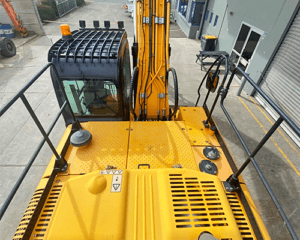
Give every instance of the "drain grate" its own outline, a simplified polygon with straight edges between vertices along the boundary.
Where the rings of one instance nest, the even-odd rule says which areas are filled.
[[[226,195],[233,213],[241,235],[243,240],[254,240],[256,239],[248,218],[237,193],[226,193]]]
[[[207,227],[211,227],[228,226],[221,202],[216,189],[214,181],[201,181],[196,177],[183,177],[182,174],[169,174],[169,178],[170,182],[174,213],[175,217],[176,228]]]

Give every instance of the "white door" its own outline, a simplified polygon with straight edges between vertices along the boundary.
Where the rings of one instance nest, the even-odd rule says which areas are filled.
[[[250,65],[252,57],[254,56],[255,52],[256,49],[261,39],[264,32],[246,23],[242,22],[240,29],[231,53],[230,58],[231,70],[232,70],[237,66],[241,68],[242,70],[246,72],[249,65]],[[238,73],[236,75],[238,79],[237,80],[241,81],[242,75]]]

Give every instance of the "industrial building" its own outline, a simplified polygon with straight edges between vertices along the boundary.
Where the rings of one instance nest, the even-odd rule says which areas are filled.
[[[256,0],[252,1],[244,0],[178,0],[175,4],[176,8],[175,15],[175,19],[187,37],[201,39],[202,36],[207,34],[217,36],[215,51],[226,51],[229,55],[229,62],[232,67],[238,66],[248,73],[254,81],[259,83],[261,87],[271,98],[278,106],[286,112],[299,127],[300,123],[300,72],[299,74],[300,64],[299,58],[300,52],[299,40],[300,34],[300,25],[299,0],[284,1],[278,0]],[[249,94],[255,96],[274,118],[278,117],[274,112],[260,97],[249,84],[245,84],[244,90]],[[300,139],[283,124],[283,127],[295,142],[300,146]],[[242,78],[237,75],[237,81],[242,82]]]

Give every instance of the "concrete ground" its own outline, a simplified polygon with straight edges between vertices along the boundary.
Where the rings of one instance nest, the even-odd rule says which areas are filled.
[[[45,25],[46,36],[35,39],[17,48],[17,55],[12,58],[6,59],[0,57],[0,68],[1,72],[0,85],[0,108],[27,82],[47,63],[47,53],[52,43],[60,38],[59,23],[69,23],[73,30],[78,28],[78,20],[85,19],[90,27],[93,20],[99,20],[103,27],[103,20],[110,20],[112,28],[118,20],[123,20],[131,43],[133,38],[133,21],[123,7],[124,2],[114,0],[110,1],[98,1],[90,2],[56,21]],[[281,128],[258,154],[256,159],[298,235],[300,237],[300,164],[299,160],[300,150],[284,132]],[[36,145],[41,141],[42,137],[26,110],[21,101],[18,100],[8,112],[0,118],[0,206],[2,205],[35,149]],[[170,42],[172,49],[171,62],[170,66],[176,69],[179,82],[179,105],[194,106],[197,98],[197,88],[206,71],[201,71],[199,64],[195,64],[196,54],[200,49],[200,43],[196,40],[187,39],[174,22],[171,26],[171,37]],[[273,120],[254,99],[242,93],[241,97],[235,96],[240,84],[234,82],[225,101],[225,105],[249,147],[253,150],[265,133],[270,127]],[[49,148],[45,145],[32,167],[0,223],[0,235],[1,240],[11,239],[39,181],[52,155]],[[290,239],[285,226],[251,163],[243,174],[244,178],[256,205],[268,229],[272,239]],[[58,106],[48,71],[25,93],[40,121],[47,130],[58,111]],[[221,109],[217,106],[213,116],[238,166],[240,166],[246,158],[246,154]],[[64,123],[61,118],[50,137],[56,147],[65,129]],[[169,93],[171,105],[174,100],[174,87],[170,79]],[[204,97],[205,89],[203,89],[200,104]],[[210,98],[208,106],[213,102]],[[221,71],[220,79],[224,71]]]

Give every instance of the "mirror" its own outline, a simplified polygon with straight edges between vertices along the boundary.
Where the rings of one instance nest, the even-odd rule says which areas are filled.
[[[220,71],[216,72],[218,73],[210,72],[208,74],[206,84],[206,88],[210,91],[214,93],[218,85],[219,80],[219,76],[218,76]],[[215,77],[213,76],[215,75]],[[214,80],[213,78],[214,77]]]

